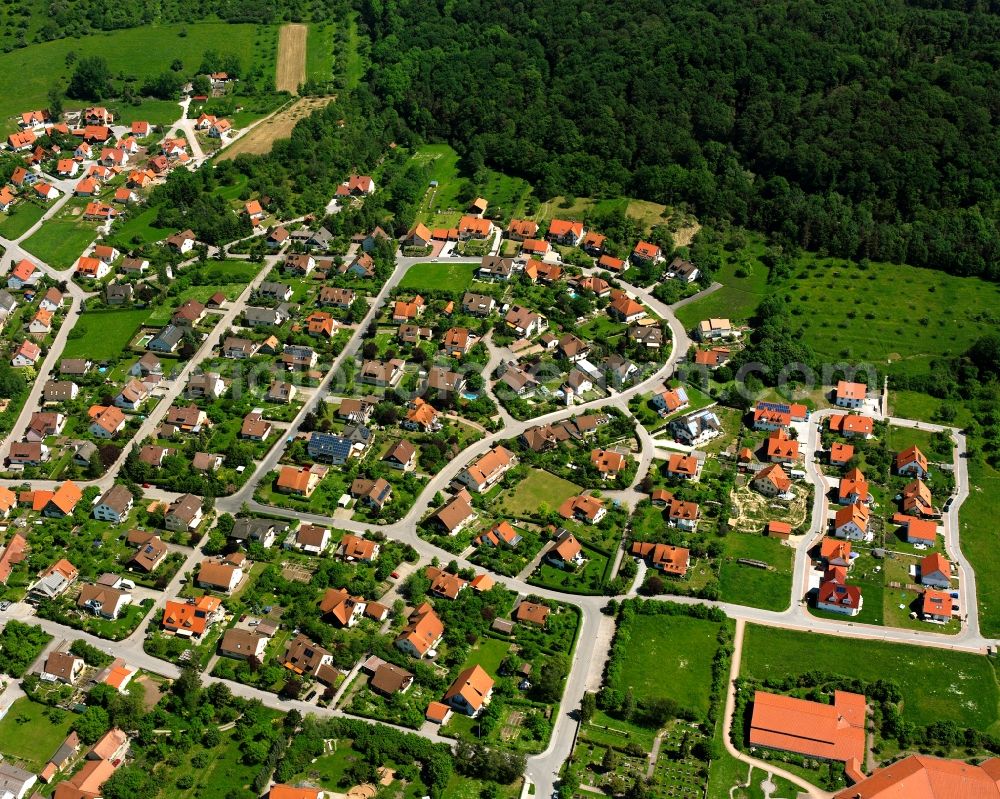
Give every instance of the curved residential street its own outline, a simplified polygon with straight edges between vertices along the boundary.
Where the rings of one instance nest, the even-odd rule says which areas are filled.
[[[737,636],[725,713],[726,732],[733,714],[733,679],[737,676],[746,622],[803,631],[979,652],[989,643],[980,636],[974,572],[962,554],[959,539],[958,511],[969,490],[964,437],[953,429],[890,418],[892,424],[950,431],[956,440],[955,458],[956,496],[944,520],[946,546],[950,557],[959,565],[962,604],[967,615],[960,633],[954,636],[814,618],[803,603],[810,566],[808,551],[826,527],[828,485],[815,459],[821,423],[832,411],[817,411],[808,423],[804,469],[815,490],[810,531],[796,547],[790,607],[779,612],[668,595],[661,598],[684,604],[701,603],[718,607],[736,620]],[[629,415],[628,400],[662,386],[693,344],[675,314],[676,309],[721,288],[718,283],[671,307],[657,300],[649,291],[618,281],[622,287],[668,323],[671,337],[669,354],[651,376],[607,398],[560,409],[527,421],[517,421],[500,408],[501,429],[471,442],[446,468],[431,477],[409,512],[400,521],[376,527],[382,534],[412,546],[424,560],[438,556],[470,567],[470,562],[445,552],[417,536],[417,523],[429,512],[435,493],[445,490],[465,464],[499,442],[519,436],[524,430],[611,405]],[[551,796],[561,767],[571,752],[577,730],[575,712],[585,691],[598,689],[614,631],[614,620],[601,612],[611,597],[571,595],[530,585],[519,578],[496,577],[511,590],[572,603],[581,610],[581,624],[572,666],[547,750],[528,759],[527,774],[538,798]],[[211,356],[221,334],[239,318],[256,288],[280,256],[271,255],[256,278],[217,317],[215,328],[168,386],[158,405],[142,422],[136,441],[152,433],[202,361]],[[366,314],[320,384],[288,424],[292,431],[335,390],[345,363],[360,351],[366,331],[410,267],[428,259],[398,257],[395,269],[372,300]],[[286,445],[286,436],[280,435],[256,466],[254,475],[235,495],[216,499],[216,511],[236,513],[244,506],[275,516],[317,523],[354,532],[370,531],[375,525],[262,505],[252,498],[259,481],[278,465]],[[123,642],[112,643],[33,616],[30,607],[22,603],[12,606],[3,616],[36,622],[59,640],[78,637],[126,659],[130,664],[170,677],[178,675],[177,667],[146,654],[142,648],[145,624]],[[68,280],[70,307],[62,326],[46,356],[27,402],[3,447],[21,438],[32,412],[39,407],[42,387],[57,363],[86,293]],[[639,470],[631,488],[610,494],[632,506],[644,496],[635,489],[655,458],[663,454],[661,444],[639,425],[637,429]],[[341,715],[341,711],[324,709],[302,702],[285,701],[273,694],[234,683],[227,683],[236,695],[259,699],[270,707],[327,715]],[[735,750],[726,734],[726,748],[733,757],[794,782],[814,799],[829,797],[800,778]],[[156,607],[179,593],[184,574],[194,569],[202,554],[196,546],[187,553],[184,565],[157,601]],[[40,262],[22,251],[21,244],[44,220],[16,241],[0,240],[7,252],[1,265],[5,273],[22,256]],[[489,384],[492,370],[511,353],[495,346],[488,335],[485,342],[490,357],[484,377]],[[101,479],[80,485],[111,486],[119,473],[126,451]],[[147,488],[147,498],[171,499],[177,494]],[[65,193],[45,215],[51,217],[68,197],[62,182],[53,181]],[[65,280],[70,275],[40,264],[45,274]],[[189,122],[175,124],[195,140]],[[477,263],[479,259],[448,259],[453,263]],[[31,481],[39,487],[52,485],[52,481]],[[435,741],[453,741],[422,732]],[[24,481],[6,480],[2,483],[12,486]]]

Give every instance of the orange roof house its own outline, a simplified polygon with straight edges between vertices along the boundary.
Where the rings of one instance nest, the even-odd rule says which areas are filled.
[[[873,420],[869,417],[853,414],[836,414],[829,417],[830,431],[849,437],[870,437],[873,432]]]
[[[426,431],[434,429],[438,424],[436,420],[437,412],[433,406],[418,397],[413,400],[410,404],[406,416],[406,421],[403,425],[415,429],[420,429]]]
[[[291,465],[284,465],[280,471],[276,483],[277,489],[282,492],[309,497],[320,483],[320,475],[307,467],[299,467]]]
[[[852,546],[850,542],[828,537],[824,537],[820,546],[820,556],[826,563],[837,566],[850,566],[851,562]]]
[[[936,516],[937,512],[933,505],[932,495],[928,486],[918,478],[906,485],[902,491],[902,510],[906,513],[922,516]]]
[[[398,648],[417,658],[421,658],[439,642],[444,632],[444,626],[430,604],[425,602],[414,610],[410,616],[407,625],[395,639],[395,643]]]
[[[10,510],[16,506],[17,498],[15,493],[7,487],[0,486],[0,518],[4,518]],[[501,523],[506,525],[506,522]]]
[[[70,480],[66,480],[54,492],[44,510],[44,515],[58,517],[70,515],[82,497],[82,492],[78,486]]]
[[[428,566],[425,571],[425,576],[431,581],[430,592],[449,599],[453,599],[457,598],[460,592],[468,585],[467,581],[457,576],[433,566]]]
[[[549,559],[554,561],[559,564],[572,564],[577,565],[583,561],[583,554],[582,547],[578,540],[571,533],[565,532],[549,549],[546,554]]]
[[[935,521],[915,517],[900,513],[896,513],[892,518],[893,522],[901,526],[905,538],[908,543],[918,543],[934,547],[937,539],[937,525]]]
[[[450,716],[451,712],[451,708],[443,703],[436,701],[431,701],[428,705],[425,715],[427,720],[437,724],[442,724],[446,722]]]
[[[850,777],[852,770],[860,777],[866,751],[865,723],[867,711],[866,698],[861,695],[836,690],[832,705],[757,691],[754,698],[749,740],[752,745],[788,751],[816,758],[844,762]]]
[[[668,575],[681,577],[685,576],[690,564],[690,553],[689,549],[661,543],[633,542],[631,552],[633,556],[645,558],[655,568]]]
[[[669,456],[666,470],[668,476],[683,479],[692,480],[696,479],[701,467],[701,461],[692,454],[678,453],[674,453]]]
[[[866,505],[856,503],[844,507],[837,511],[834,521],[834,528],[836,535],[842,538],[849,538],[853,540],[870,539],[869,526],[870,512]]]
[[[602,252],[606,242],[606,236],[590,230],[585,236],[581,246],[593,255]]]
[[[866,504],[870,502],[869,484],[864,475],[859,469],[854,468],[841,478],[838,490],[838,504],[846,505],[856,503],[862,503]]]
[[[769,537],[773,537],[782,540],[787,540],[791,534],[792,528],[790,524],[786,522],[772,520],[767,523],[766,528],[766,533]]]
[[[898,453],[895,458],[895,466],[897,473],[911,475],[920,478],[925,478],[928,474],[928,461],[920,449],[915,445]]]
[[[591,452],[590,459],[591,463],[604,478],[614,478],[625,468],[627,461],[626,457],[622,454],[613,450],[595,449]]]
[[[921,584],[943,588],[950,588],[951,564],[941,553],[932,553],[921,560],[920,566]]]
[[[921,613],[925,620],[948,621],[953,615],[953,605],[955,601],[948,591],[928,589],[921,595]]]
[[[373,541],[349,534],[345,534],[342,538],[337,550],[338,554],[350,560],[357,560],[365,562],[371,562],[378,556],[380,547],[378,543]]]
[[[853,445],[838,442],[834,442],[831,446],[829,458],[830,464],[836,466],[842,466],[847,464],[854,455],[854,449]]]
[[[195,602],[166,601],[161,624],[166,630],[175,632],[180,635],[200,637],[214,620],[215,615],[221,606],[221,599],[205,594]]]
[[[631,322],[646,316],[645,307],[622,292],[614,298],[607,308],[609,315],[617,318],[622,321]]]
[[[282,784],[275,784],[270,789],[268,795],[268,799],[320,799],[324,792],[319,788],[307,787],[300,787]]]
[[[520,622],[524,622],[534,624],[538,626],[544,627],[551,610],[548,606],[542,604],[525,601],[519,604],[515,613],[515,619]]]
[[[507,231],[509,237],[514,240],[524,240],[533,238],[536,236],[538,229],[537,223],[531,220],[512,219],[508,226]]]
[[[582,239],[584,232],[584,227],[583,222],[557,219],[553,219],[550,223],[547,235],[547,238],[557,240],[565,244],[572,245],[576,245]]]
[[[417,222],[409,231],[403,241],[410,246],[427,246],[432,241],[432,234],[429,228],[422,223]]]
[[[762,469],[753,480],[752,485],[758,491],[768,496],[772,496],[788,492],[791,487],[791,481],[789,477],[777,462]]]
[[[549,244],[546,240],[528,238],[530,239],[525,239],[522,245],[522,250],[524,253],[538,255],[544,255],[549,252]]]
[[[799,455],[799,444],[798,440],[790,438],[783,427],[771,432],[766,441],[766,451],[768,459],[773,463],[788,463],[796,461]]]
[[[475,216],[467,215],[462,217],[459,222],[458,229],[459,237],[484,238],[488,237],[493,229],[492,221]]]
[[[645,261],[654,261],[659,259],[662,255],[661,249],[655,244],[644,241],[639,241],[635,246],[632,255],[634,258]]]
[[[32,277],[36,270],[35,265],[27,259],[23,259],[14,266],[11,272],[11,276],[17,280],[23,282],[29,281]]]
[[[591,524],[597,524],[607,514],[601,499],[587,494],[582,494],[575,497],[571,497],[564,501],[558,510],[562,517],[568,519],[576,518]]]
[[[22,535],[16,532],[8,541],[0,556],[0,584],[5,584],[11,573],[14,565],[23,561],[26,557],[27,541]]]
[[[449,704],[454,710],[472,716],[476,715],[488,702],[494,686],[494,680],[477,664],[460,673],[443,697],[443,701]]]
[[[1000,758],[989,758],[978,766],[958,760],[949,760],[920,755],[912,755],[879,770],[871,776],[835,794],[834,799],[1000,799]]]
[[[867,386],[862,383],[852,382],[841,380],[838,383],[834,392],[834,400],[836,405],[843,407],[860,407],[866,398],[867,390]]]

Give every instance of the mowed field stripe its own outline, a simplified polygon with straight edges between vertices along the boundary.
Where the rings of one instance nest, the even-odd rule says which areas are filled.
[[[287,24],[280,29],[279,34],[278,52],[276,68],[276,90],[281,91],[287,91],[294,95],[298,93],[298,87],[306,80],[306,59],[308,27],[304,24]]]

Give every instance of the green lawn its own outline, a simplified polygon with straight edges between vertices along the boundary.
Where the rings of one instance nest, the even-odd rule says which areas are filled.
[[[768,268],[756,260],[749,275],[737,278],[736,271],[740,266],[734,257],[726,260],[714,278],[716,282],[721,283],[723,287],[709,295],[678,310],[677,317],[688,329],[695,327],[700,320],[708,318],[728,318],[735,323],[744,322],[751,317],[760,302],[769,291],[767,282]]]
[[[147,121],[151,124],[167,128],[181,118],[182,112],[179,103],[172,100],[150,99],[142,99],[137,105],[118,104],[115,108],[116,116],[116,123],[129,124],[134,121]]]
[[[529,583],[554,590],[590,595],[603,593],[603,588],[608,578],[607,573],[613,560],[584,544],[582,553],[586,559],[585,563],[575,571],[563,570],[551,565],[544,559],[529,579]]]
[[[74,716],[64,711],[52,710],[46,706],[23,697],[14,702],[7,714],[0,721],[0,750],[6,758],[23,760],[26,766],[35,772],[40,771],[68,734]]]
[[[63,215],[64,208],[56,216],[46,221],[43,226],[24,242],[25,249],[56,269],[66,269],[72,266],[97,236],[95,223],[83,220],[82,215],[75,218]]]
[[[256,26],[248,24],[231,24],[216,22],[166,25],[152,25],[78,38],[68,38],[37,44],[0,55],[0,118],[5,118],[26,109],[46,106],[50,88],[54,85],[66,85],[72,70],[65,57],[71,50],[79,57],[99,55],[106,59],[114,76],[121,74],[138,78],[156,75],[168,69],[175,58],[183,62],[182,74],[193,74],[200,65],[205,51],[211,49],[236,52],[241,55],[243,69],[248,70],[257,63],[274,57],[255,45]],[[68,108],[83,107],[84,102],[67,103]]]
[[[474,665],[479,665],[492,677],[496,676],[501,662],[510,648],[510,642],[484,636],[471,651],[464,665],[464,669]]]
[[[407,271],[399,284],[400,290],[439,290],[455,292],[463,292],[468,288],[472,281],[473,274],[477,268],[477,264],[440,262],[416,264]]]
[[[925,421],[936,421],[936,414],[943,405],[949,405],[956,410],[957,416],[950,424],[960,428],[965,427],[971,420],[971,415],[968,409],[964,404],[952,403],[916,391],[898,390],[890,390],[889,401],[890,414],[897,417]]]
[[[347,88],[351,89],[357,87],[364,75],[366,68],[364,60],[361,55],[359,47],[360,43],[356,19],[352,17],[348,26],[349,38],[345,50],[340,56],[346,60],[345,71]]]
[[[203,748],[195,747],[181,756],[181,765],[169,775],[174,779],[162,780],[159,796],[168,799],[223,799],[232,793],[243,793],[242,789],[251,784],[259,769],[259,765],[246,765],[241,754],[236,731],[223,733],[223,746],[208,751],[211,758],[208,764],[203,768],[194,768],[187,760],[188,754],[193,755]],[[184,774],[195,775],[195,783],[191,788],[183,789],[176,785],[176,778]],[[278,716],[278,712],[269,710],[265,712],[269,716]]]
[[[931,442],[932,434],[930,430],[889,426],[886,444],[891,451],[898,452],[915,445],[919,447],[926,456],[933,457],[933,448]]]
[[[158,214],[158,210],[152,206],[129,218],[119,226],[114,228],[110,240],[121,248],[131,248],[138,244],[149,244],[163,239],[175,232],[172,228],[157,228],[154,224]]]
[[[515,487],[502,501],[502,509],[513,516],[523,516],[537,511],[543,503],[553,510],[557,510],[564,500],[580,493],[583,489],[576,484],[539,469],[532,469],[530,474]]]
[[[609,716],[601,710],[597,710],[590,723],[581,726],[580,736],[595,744],[608,745],[623,749],[628,743],[633,742],[639,744],[646,752],[651,750],[656,731],[644,726],[630,722],[626,720]]]
[[[454,225],[465,211],[465,203],[459,201],[469,182],[468,177],[460,173],[457,152],[447,144],[424,144],[417,148],[411,157],[413,161],[426,164],[429,169],[428,181],[439,183],[436,187],[428,191],[421,205],[418,218],[431,227]],[[526,200],[532,189],[527,181],[486,168],[483,172],[483,179],[475,191],[488,200],[490,213],[499,211],[503,217],[524,215]]]
[[[981,314],[991,314],[1000,303],[1000,285],[967,277],[956,277],[940,271],[893,264],[871,263],[866,270],[859,264],[832,258],[821,258],[810,252],[797,260],[791,275],[771,290],[781,293],[789,301],[794,324],[801,326],[801,337],[819,356],[829,359],[866,360],[885,365],[888,370],[912,373],[916,368],[926,372],[932,357],[961,355],[982,332]],[[907,286],[905,294],[898,294],[901,286]]]
[[[725,559],[721,565],[720,574],[721,600],[728,602],[778,611],[786,609],[790,601],[792,574],[793,550],[783,545],[776,539],[746,534],[730,533],[725,539]],[[738,557],[763,561],[771,565],[774,570],[765,570],[736,563]]]
[[[953,721],[961,727],[970,726],[983,731],[995,732],[998,727],[998,703],[1000,697],[993,663],[984,656],[926,647],[892,644],[855,638],[829,636],[751,625],[747,625],[743,649],[741,674],[762,679],[775,675],[797,675],[816,670],[865,680],[891,679],[898,683],[902,692],[904,718],[918,725],[926,725],[938,720]]]
[[[16,239],[22,235],[43,216],[47,209],[40,204],[32,202],[26,202],[22,200],[13,206],[10,212],[0,215],[0,236],[9,239]]]
[[[98,361],[119,356],[127,346],[148,315],[148,310],[117,310],[104,312],[88,312],[80,316],[68,338],[63,354],[63,358],[78,358],[85,357]]]
[[[540,222],[544,220],[549,221],[554,218],[567,219],[582,219],[586,216],[599,216],[614,212],[623,214],[627,214],[630,203],[628,199],[623,197],[598,199],[586,197],[568,198],[560,196],[555,196],[549,201],[542,203],[535,219]]]
[[[335,748],[333,753],[320,757],[310,764],[307,770],[297,775],[297,779],[308,779],[318,783],[323,787],[332,790],[337,789],[343,777],[352,763],[360,758],[360,754],[353,749],[350,741],[335,740],[333,744]]]
[[[996,545],[996,521],[1000,516],[1000,472],[975,461],[969,461],[970,494],[960,508],[960,538],[962,550],[973,565],[977,578],[976,585],[979,605],[981,633],[990,638],[1000,637],[1000,580],[995,579],[1000,572],[1000,549]]]
[[[500,791],[496,794],[489,794],[496,796],[500,799],[515,799],[521,795],[521,785],[520,780],[510,785],[505,785],[468,778],[452,773],[443,795],[451,799],[479,799],[486,794],[484,792],[488,786],[492,789],[494,785]]]
[[[333,60],[333,40],[334,26],[329,23],[310,23],[308,27],[307,41],[306,74],[307,78],[322,82],[328,81],[332,78]]]
[[[628,623],[629,640],[621,671],[621,688],[632,687],[639,707],[647,700],[665,696],[703,716],[708,712],[711,687],[711,665],[717,646],[716,637],[720,628],[720,623],[681,615],[644,615],[636,613]]]
[[[765,245],[756,237],[750,237],[746,246],[734,252],[722,251],[723,264],[715,278],[724,288],[678,311],[678,317],[688,328],[707,317],[725,317],[737,322],[746,321],[766,294],[778,294],[788,301],[793,325],[800,330],[801,340],[825,360],[871,361],[893,371],[927,371],[932,357],[962,354],[982,332],[981,318],[988,318],[1000,301],[1000,288],[997,284],[899,264],[871,263],[866,265],[807,252],[796,258],[788,275],[775,283],[767,283],[768,269],[761,260]],[[908,287],[904,295],[899,295],[899,286]]]

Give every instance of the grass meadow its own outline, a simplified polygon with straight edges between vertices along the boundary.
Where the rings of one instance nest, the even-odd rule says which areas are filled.
[[[12,206],[10,211],[0,215],[0,236],[9,239],[16,239],[22,235],[43,216],[47,209],[39,203],[22,200]]]
[[[688,329],[695,327],[703,318],[728,318],[734,323],[744,323],[750,318],[768,291],[768,269],[762,263],[756,262],[748,275],[737,276],[738,265],[737,258],[726,258],[715,278],[716,282],[722,283],[722,288],[705,297],[678,310],[677,317]]]
[[[69,200],[70,201],[24,242],[24,248],[55,269],[66,269],[71,267],[97,237],[97,221],[83,219],[83,209],[88,202],[85,198]]]
[[[635,614],[628,623],[629,641],[626,654],[622,661],[621,687],[632,687],[638,705],[642,706],[645,701],[666,696],[703,717],[708,713],[711,688],[711,666],[717,647],[717,636],[721,625],[717,622],[684,616],[652,615]]]
[[[307,78],[322,81],[331,80],[333,65],[333,42],[334,26],[329,23],[310,23],[308,27],[307,41],[306,72]]]
[[[721,600],[728,602],[777,611],[784,611],[789,605],[791,592],[793,551],[775,539],[746,534],[731,533],[724,539],[725,549],[725,558],[720,567],[720,578]],[[739,557],[767,562],[772,568],[768,570],[737,564]]]
[[[763,679],[775,674],[796,675],[816,670],[866,680],[891,679],[899,684],[903,697],[903,717],[919,726],[939,721],[953,721],[960,726],[995,732],[998,726],[998,704],[1000,692],[992,662],[984,656],[935,648],[893,644],[856,638],[829,636],[747,624],[741,668],[742,675]]]
[[[149,315],[148,309],[87,312],[80,316],[68,338],[63,353],[63,358],[87,358],[98,361],[117,357],[125,351],[133,337]]]
[[[469,178],[461,174],[457,154],[453,148],[445,144],[424,144],[415,150],[410,159],[427,165],[429,172],[428,181],[438,183],[436,187],[429,189],[421,205],[418,218],[431,227],[445,227],[455,225],[464,212],[466,203],[460,202],[459,197],[466,197]],[[490,202],[489,215],[498,212],[504,216],[524,216],[526,200],[531,192],[531,186],[523,179],[510,176],[485,168],[485,180],[476,190]]]
[[[410,268],[399,283],[399,288],[403,290],[411,289],[416,291],[437,290],[457,292],[466,290],[471,284],[474,272],[477,268],[477,264],[440,262],[416,264]]]
[[[1000,637],[1000,580],[995,579],[1000,572],[1000,550],[996,545],[996,521],[1000,516],[1000,472],[974,460],[969,463],[970,494],[960,508],[960,538],[962,550],[973,565],[977,576],[976,587],[979,605],[981,634],[989,638]]]
[[[54,85],[67,83],[72,70],[65,57],[72,51],[79,57],[100,55],[106,59],[113,74],[140,80],[167,70],[175,58],[183,61],[183,74],[193,74],[200,65],[204,52],[211,49],[236,52],[244,59],[243,69],[248,70],[261,60],[273,57],[262,44],[262,38],[275,39],[276,30],[263,26],[259,34],[255,25],[206,22],[186,24],[153,25],[37,44],[0,55],[0,118],[6,118],[22,111],[46,105],[49,90]],[[73,109],[77,102],[71,101],[66,106]]]
[[[505,496],[502,502],[502,511],[516,517],[524,516],[536,512],[543,503],[553,510],[557,510],[564,500],[581,492],[581,487],[571,482],[542,470],[532,469],[530,474],[515,486],[509,495]]]
[[[49,716],[50,709],[46,706],[23,697],[16,700],[6,714],[0,721],[0,752],[9,758],[22,760],[29,767],[36,771],[40,771],[68,734],[73,715],[57,709]]]

